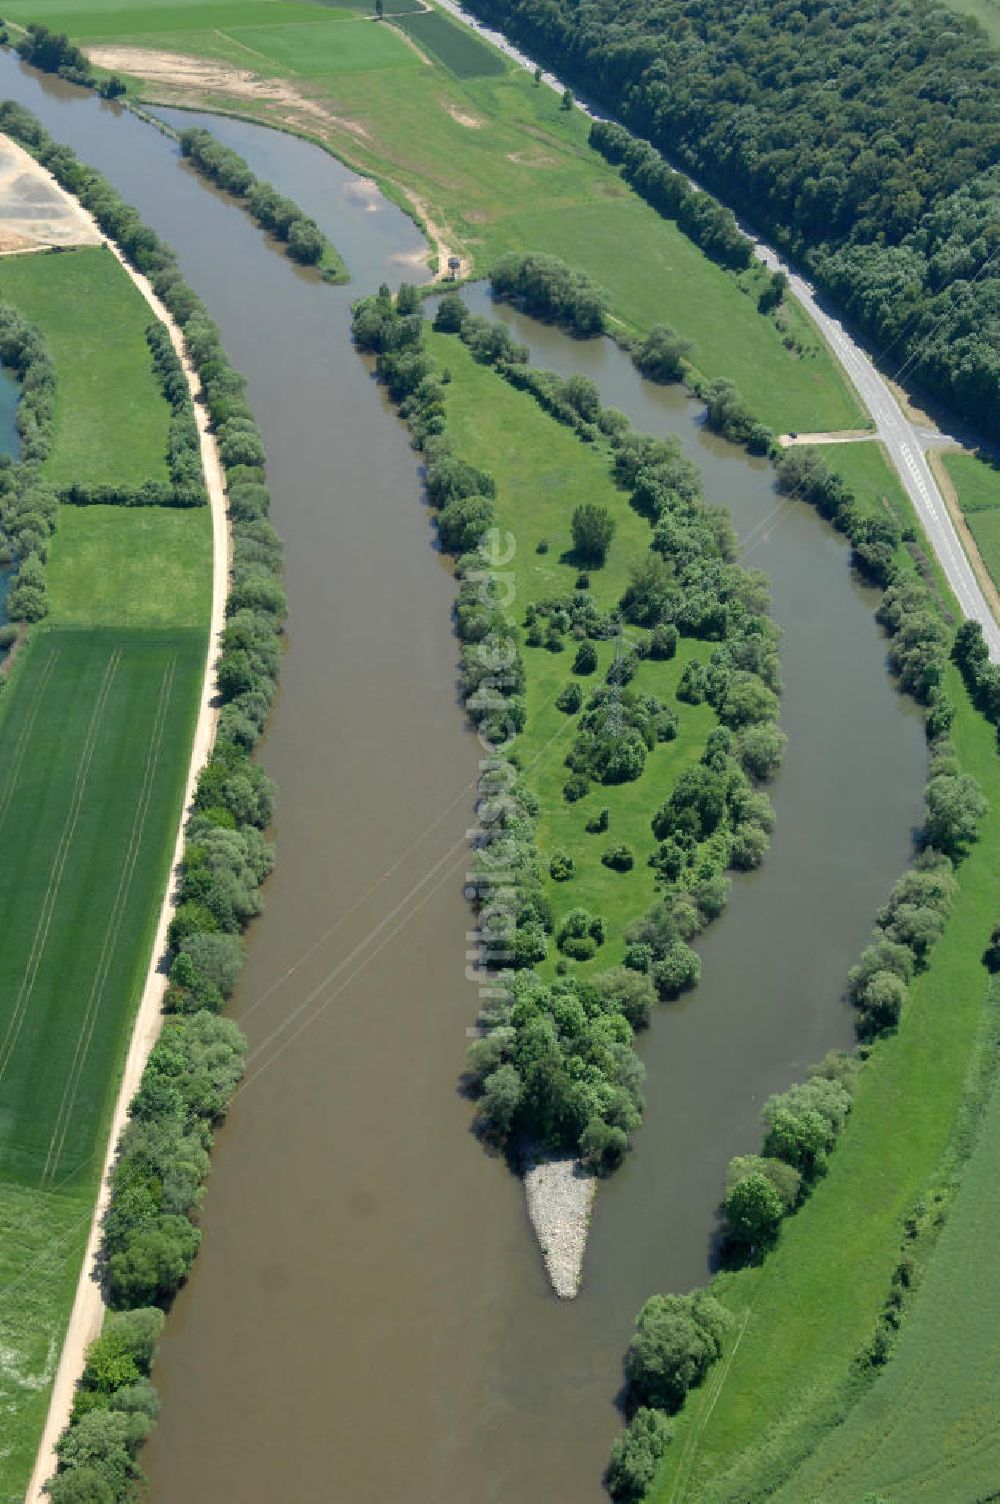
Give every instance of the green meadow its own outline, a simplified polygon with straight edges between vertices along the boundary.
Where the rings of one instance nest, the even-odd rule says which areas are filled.
[[[0,300],[13,304],[43,334],[55,366],[57,382],[54,444],[45,466],[46,477],[58,488],[70,483],[138,485],[150,478],[165,480],[169,409],[157,384],[144,334],[151,317],[147,305],[110,252],[101,246],[57,253],[5,258],[0,265]]]
[[[568,882],[546,880],[556,924],[565,912],[580,905],[606,918],[609,938],[586,968],[599,971],[621,960],[626,926],[648,909],[657,894],[648,860],[656,846],[649,821],[681,770],[699,760],[716,718],[709,706],[680,704],[674,696],[684,666],[692,657],[707,662],[713,645],[682,638],[674,660],[642,662],[629,688],[655,695],[680,715],[677,739],[655,746],[638,781],[610,786],[596,785],[583,799],[569,804],[561,794],[569,773],[563,762],[575,735],[576,719],[557,708],[556,697],[568,682],[578,682],[586,695],[603,683],[616,651],[613,641],[600,644],[598,669],[586,677],[572,674],[573,644],[563,653],[525,645],[523,653],[527,674],[527,724],[517,743],[526,780],[541,801],[536,837],[546,863],[557,850],[572,855],[576,871]],[[579,567],[565,556],[572,552],[571,515],[582,501],[607,506],[617,527],[604,567],[589,571],[591,596],[603,611],[616,605],[629,581],[629,568],[648,552],[652,531],[610,479],[608,450],[583,444],[574,432],[547,415],[530,395],[516,391],[489,368],[477,364],[457,337],[428,333],[428,347],[441,366],[453,372],[447,391],[448,432],[459,455],[489,470],[497,480],[499,525],[514,536],[515,616],[519,622],[532,602],[574,592]],[[635,866],[623,874],[602,865],[601,854],[622,842],[634,849]],[[585,824],[605,806],[610,812],[607,832],[588,834]],[[550,970],[556,962],[553,956],[540,970]]]
[[[860,1079],[854,1107],[824,1177],[804,1207],[784,1225],[778,1245],[763,1265],[717,1276],[711,1287],[735,1318],[724,1356],[683,1407],[647,1504],[741,1504],[773,1496],[788,1504],[856,1504],[867,1497],[947,1503],[980,1495],[949,1492],[948,1466],[927,1474],[928,1494],[911,1492],[916,1473],[906,1475],[906,1491],[896,1492],[881,1472],[866,1473],[862,1451],[855,1471],[847,1470],[849,1451],[837,1438],[854,1435],[873,1445],[878,1422],[866,1430],[866,1406],[908,1349],[901,1344],[873,1391],[859,1382],[855,1362],[871,1341],[903,1249],[905,1220],[922,1205],[946,1204],[954,1190],[958,1161],[969,1145],[969,1074],[981,1047],[993,1048],[986,1003],[987,975],[981,957],[997,915],[995,895],[1000,888],[1000,771],[994,731],[971,705],[957,670],[949,667],[945,687],[958,712],[950,735],[963,770],[978,779],[991,804],[976,844],[958,869],[959,894],[927,971],[915,978],[898,1033],[878,1043]],[[934,1394],[921,1397],[928,1409],[896,1416],[895,1457],[926,1450],[929,1407],[950,1392],[939,1414],[956,1422],[944,1440],[950,1450],[966,1434],[982,1438],[990,1427],[969,1408],[975,1385],[964,1373],[960,1342],[950,1341],[939,1349]],[[909,503],[876,442],[822,447],[827,462],[848,480],[866,511],[889,504],[904,525],[913,525],[926,555],[930,553]],[[854,1492],[808,1492],[814,1475],[800,1464],[815,1451],[818,1458],[840,1457]],[[961,1235],[934,1248],[932,1267],[945,1271],[920,1289],[914,1315],[935,1301],[934,1290],[965,1277],[949,1263]],[[996,1136],[987,1125],[975,1154],[995,1163]],[[958,610],[931,556],[938,591],[956,621]],[[945,1310],[925,1315],[943,1331]],[[901,568],[914,569],[908,553],[900,549]],[[911,1365],[909,1395],[920,1381]]]
[[[50,601],[50,620],[73,626],[123,626],[140,629],[202,626],[208,618],[211,600],[211,518],[207,507],[185,509],[161,507],[131,508],[108,506],[79,507],[62,505],[51,549],[47,576]]]
[[[970,706],[956,671],[950,669],[948,688],[960,708],[952,735],[964,769],[976,775],[992,802],[979,840],[959,870],[959,895],[928,970],[916,980],[898,1034],[878,1044],[860,1079],[855,1105],[825,1176],[804,1208],[784,1226],[778,1246],[762,1266],[719,1277],[712,1288],[736,1317],[728,1349],[702,1388],[689,1396],[650,1498],[658,1504],[759,1498],[768,1493],[842,1416],[856,1397],[852,1364],[871,1339],[900,1256],[904,1220],[935,1188],[960,1119],[968,1063],[980,1028],[987,977],[980,958],[996,916],[995,896],[1000,884],[1000,774],[993,731]],[[787,1498],[801,1504],[810,1496],[790,1490]]]
[[[822,1498],[825,1504],[850,1504],[874,1494],[912,1504],[958,1504],[993,1497],[1000,1472],[1000,1370],[995,1359],[1000,1338],[1000,1264],[993,1255],[1000,1218],[1000,1181],[995,1170],[1000,1156],[1000,1091],[995,1088],[954,1204],[890,1363],[865,1399],[775,1497],[782,1504]]]
[[[88,5],[82,10],[66,0],[14,0],[6,13],[20,23],[38,19],[67,30],[81,45],[121,44],[206,58],[282,80],[301,94],[306,104],[258,98],[240,85],[144,85],[140,77],[129,80],[134,93],[161,102],[197,103],[305,131],[361,171],[373,176],[439,227],[446,245],[466,256],[480,274],[508,249],[550,252],[589,272],[610,294],[613,313],[622,329],[640,331],[660,322],[671,324],[692,341],[692,360],[703,376],[732,378],[775,431],[856,428],[866,420],[858,400],[816,331],[793,306],[786,310],[787,331],[755,307],[763,271],[737,277],[713,264],[672,224],[643,203],[587,143],[589,124],[579,111],[563,111],[556,96],[440,12],[413,14],[375,24],[369,12],[273,0],[247,0],[247,4]],[[804,353],[785,347],[785,338],[798,341]],[[417,9],[392,3],[386,11]]]

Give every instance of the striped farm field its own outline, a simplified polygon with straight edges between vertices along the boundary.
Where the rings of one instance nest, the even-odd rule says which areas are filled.
[[[39,1437],[84,1251],[115,1096],[132,1020],[144,980],[179,817],[206,652],[205,628],[146,631],[93,627],[40,627],[19,656],[0,705],[0,836],[4,857],[0,873],[0,987],[0,1501],[21,1500]]]
[[[109,629],[52,629],[36,634],[4,703],[0,729],[0,837],[5,857],[0,872],[0,1182],[53,1190],[92,1180],[104,1153],[107,1124],[132,1014],[140,993],[178,821],[204,660],[205,634],[195,629],[146,634]]]

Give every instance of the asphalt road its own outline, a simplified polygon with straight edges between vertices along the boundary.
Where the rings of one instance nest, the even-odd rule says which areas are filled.
[[[790,290],[812,319],[846,371],[868,412],[923,526],[928,539],[964,615],[981,623],[991,659],[1000,662],[1000,629],[975,576],[926,457],[926,450],[954,442],[951,436],[911,423],[869,356],[837,319],[821,309],[810,285],[786,265],[774,250],[754,238],[757,256],[772,270],[782,269],[788,275]],[[536,64],[502,35],[463,10],[456,0],[436,0],[439,5],[529,71],[534,71]],[[542,83],[561,94],[565,86],[553,74],[543,71]],[[578,99],[576,106],[592,118],[604,118]]]

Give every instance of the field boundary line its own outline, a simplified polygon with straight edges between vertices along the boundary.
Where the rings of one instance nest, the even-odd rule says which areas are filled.
[[[121,659],[121,648],[116,648],[109,657],[91,717],[77,770],[68,811],[49,877],[24,977],[0,1049],[0,1083],[4,1078],[18,1040],[46,947],[61,882],[83,806],[86,787],[97,746],[97,733]]]
[[[28,743],[53,666],[59,655],[58,649],[52,648],[36,682],[26,719],[15,745],[14,763],[8,783],[0,800],[0,826],[2,826],[11,803]]]
[[[166,723],[166,711],[172,691],[177,662],[175,654],[168,662],[162,678],[155,716],[148,746],[143,778],[133,817],[125,859],[122,864],[116,893],[105,931],[91,989],[53,1130],[41,1179],[42,1185],[54,1173],[62,1154],[91,1041],[122,924],[129,891],[140,851]]]
[[[108,1138],[83,1261],[50,1398],[49,1407],[25,1498],[26,1504],[49,1504],[43,1485],[57,1468],[56,1443],[70,1418],[76,1386],[84,1368],[87,1347],[101,1332],[105,1310],[102,1288],[94,1276],[103,1218],[110,1200],[110,1175],[115,1162],[119,1137],[128,1120],[128,1109],[162,1025],[162,1002],[168,980],[163,966],[169,925],[177,905],[175,878],[182,863],[187,819],[193,812],[198,777],[212,753],[218,717],[215,670],[225,631],[231,548],[224,477],[216,440],[210,429],[200,381],[185,349],[180,327],[155,293],[148,278],[136,271],[88,215],[96,230],[166,330],[181,364],[192,400],[211,517],[212,539],[212,594],[208,636],[196,722],[168,880],[159,913],[144,986],[136,1015],[108,1130]],[[68,198],[51,173],[43,172],[53,190]]]

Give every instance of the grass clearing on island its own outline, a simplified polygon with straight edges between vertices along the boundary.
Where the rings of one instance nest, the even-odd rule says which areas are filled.
[[[720,1277],[713,1288],[737,1319],[724,1356],[702,1388],[689,1396],[650,1498],[655,1504],[712,1503],[759,1495],[779,1482],[842,1416],[851,1398],[851,1364],[872,1338],[900,1253],[904,1218],[935,1184],[960,1116],[969,1062],[981,1025],[987,977],[980,958],[996,916],[994,896],[1000,883],[1000,770],[993,731],[973,709],[956,670],[949,667],[946,688],[958,711],[951,735],[963,768],[978,779],[991,803],[976,844],[958,871],[959,893],[928,970],[915,979],[898,1034],[880,1043],[860,1078],[854,1107],[825,1176],[804,1208],[784,1226],[778,1246],[763,1266]]]
[[[193,508],[92,506],[61,505],[56,533],[52,540],[47,577],[50,602],[49,622],[65,625],[143,628],[199,627],[207,620],[211,604],[212,560],[211,516],[207,506]]]
[[[167,480],[166,455],[170,410],[156,379],[144,333],[152,317],[147,305],[109,250],[102,246],[70,251],[8,258],[0,262],[0,300],[11,304],[43,334],[55,367],[56,385],[54,442],[43,472],[56,488],[76,481],[86,485],[109,483],[136,486],[148,479]]]
[[[558,709],[555,698],[570,681],[579,684],[585,696],[603,684],[615,653],[614,642],[599,643],[598,670],[584,677],[572,673],[575,644],[560,653],[525,645],[523,654],[527,675],[527,723],[516,744],[528,784],[541,801],[536,837],[545,861],[561,850],[573,857],[576,872],[568,881],[545,880],[556,922],[571,909],[582,906],[606,919],[609,938],[583,970],[600,971],[622,959],[626,925],[646,912],[657,894],[648,858],[656,847],[650,820],[680,772],[698,761],[717,718],[708,705],[679,704],[674,696],[683,668],[692,658],[707,662],[715,645],[681,638],[674,660],[643,662],[629,688],[655,695],[679,714],[679,733],[675,741],[658,744],[648,756],[644,772],[636,782],[594,786],[584,798],[568,804],[561,791],[570,774],[563,762],[576,734],[577,718]],[[611,482],[607,449],[585,445],[574,432],[545,413],[530,394],[517,392],[490,369],[477,364],[457,337],[428,333],[428,349],[453,375],[447,391],[448,430],[457,454],[490,471],[497,482],[499,526],[514,535],[515,620],[520,623],[530,602],[573,593],[580,565],[565,556],[572,551],[571,516],[581,502],[604,504],[617,522],[605,566],[589,571],[591,597],[603,611],[616,605],[628,583],[631,565],[649,554],[651,526],[630,507],[626,494]],[[633,849],[636,864],[629,872],[612,871],[600,861],[605,851],[624,843]],[[604,807],[610,811],[607,831],[589,834],[586,823]],[[551,974],[559,957],[554,951],[538,971]]]
[[[165,888],[187,771],[206,648],[204,630],[188,628],[161,633],[53,627],[37,630],[0,709],[0,833],[6,857],[0,875],[0,1129],[0,1181],[47,1189],[92,1179],[103,1156],[107,1121],[130,1023],[146,972],[160,899]]]
[[[793,304],[783,313],[788,333],[805,347],[805,355],[786,348],[775,318],[760,314],[755,302],[766,273],[761,268],[739,278],[710,262],[674,224],[657,216],[588,145],[589,122],[579,110],[563,111],[557,96],[441,12],[404,18],[403,29],[425,50],[433,66],[426,66],[391,28],[330,18],[322,6],[309,7],[313,22],[283,22],[283,0],[255,0],[236,30],[212,20],[216,7],[150,7],[137,27],[134,8],[120,11],[108,0],[108,30],[95,31],[103,7],[91,5],[85,13],[91,38],[230,63],[231,81],[214,69],[212,79],[164,81],[161,57],[150,85],[132,74],[135,91],[161,103],[192,103],[294,128],[328,145],[353,167],[407,193],[417,210],[439,226],[443,240],[482,273],[506,250],[538,250],[560,256],[608,288],[615,320],[634,331],[667,322],[692,341],[692,360],[703,376],[733,378],[762,420],[777,430],[821,431],[857,427],[867,419],[862,406],[818,333]],[[49,20],[88,42],[62,1],[15,5],[14,17]],[[246,81],[246,70],[283,84],[275,98]]]
[[[1000,1474],[1000,1370],[995,1359],[1000,1338],[1000,1263],[994,1256],[1000,1222],[1000,1088],[994,1087],[962,1184],[894,1353],[872,1390],[776,1498],[786,1504],[819,1497],[827,1504],[851,1504],[876,1494],[917,1504],[945,1504],[990,1498]]]

